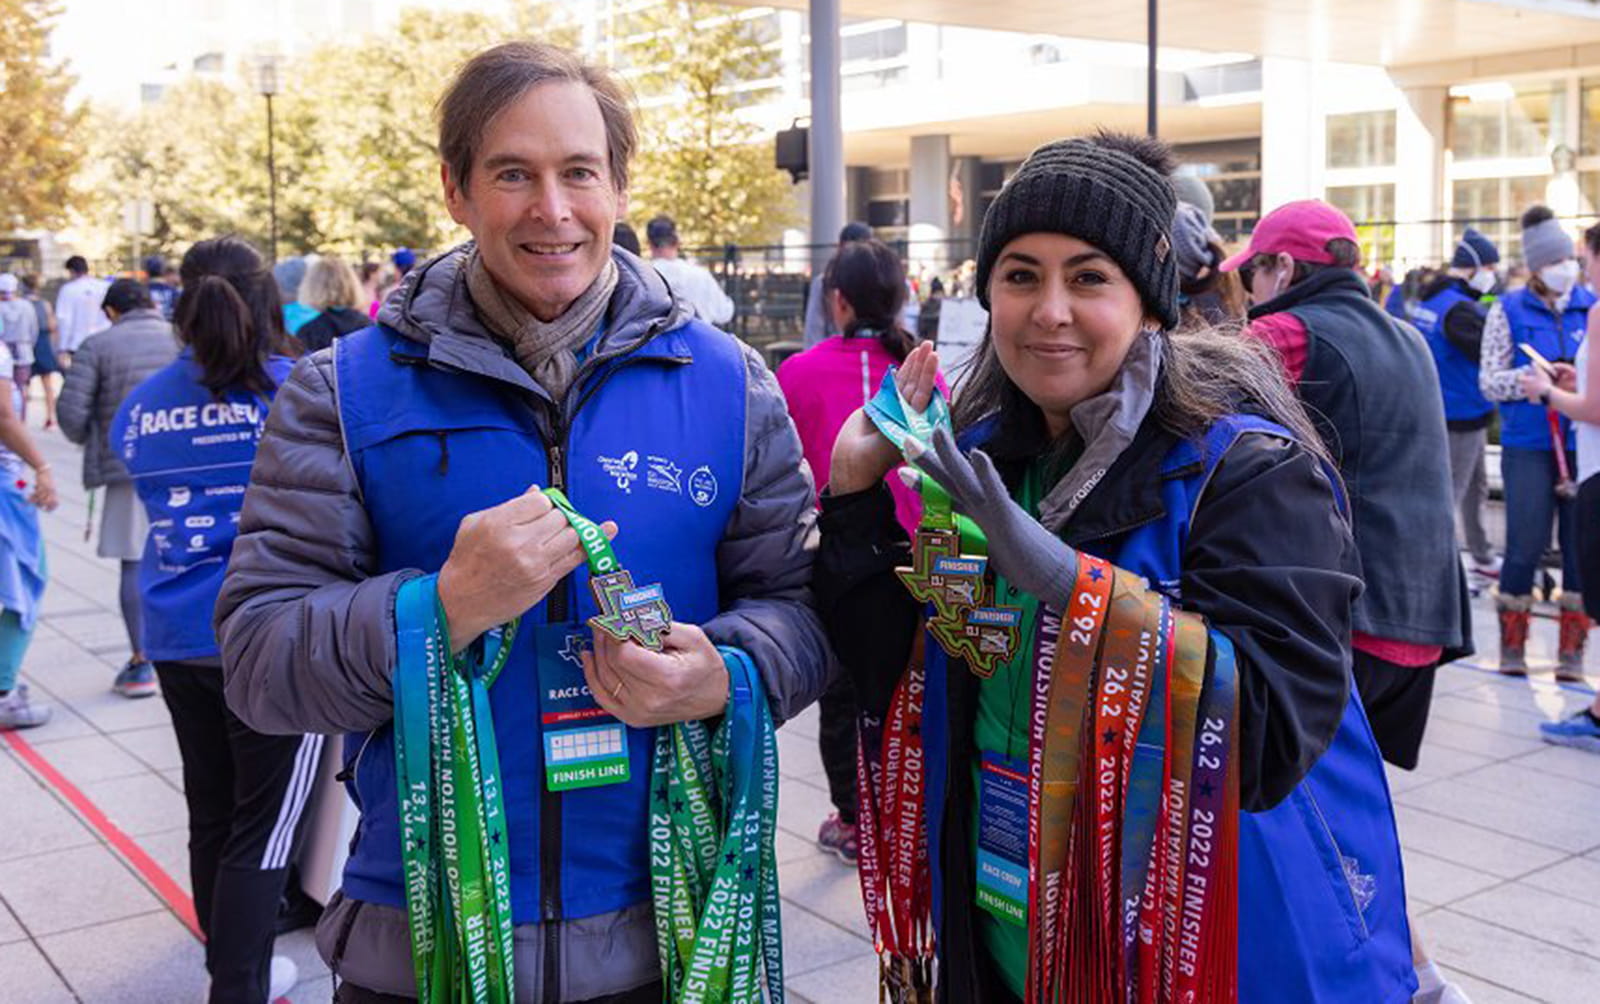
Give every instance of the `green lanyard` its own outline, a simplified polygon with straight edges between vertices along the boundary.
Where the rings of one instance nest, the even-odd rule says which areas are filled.
[[[777,813],[778,773],[775,729],[759,674],[747,655],[735,648],[720,648],[730,679],[729,707],[715,733],[704,722],[694,721],[656,729],[650,804],[650,876],[659,954],[667,998],[675,1004],[756,1004],[783,1001],[780,908],[774,843]],[[597,629],[659,650],[672,619],[659,586],[636,587],[596,524],[579,513],[560,490],[544,490],[574,528],[585,551],[599,613],[588,622]]]
[[[394,724],[404,880],[418,1001],[424,1004],[507,1004],[514,998],[513,935],[507,830],[488,689],[505,665],[516,630],[515,622],[493,631],[461,657],[453,657],[445,618],[438,599],[436,575],[403,582],[396,596],[397,660],[394,683]],[[485,666],[484,651],[493,652]]]
[[[767,1001],[783,1001],[782,953],[777,870],[774,848],[778,775],[775,729],[758,672],[742,650],[721,648],[730,676],[729,710],[714,734],[704,721],[687,722],[657,730],[651,792],[650,875],[664,985],[673,1004],[760,1004],[764,987]]]

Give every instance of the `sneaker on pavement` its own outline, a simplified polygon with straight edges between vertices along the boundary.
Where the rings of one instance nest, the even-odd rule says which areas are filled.
[[[1540,724],[1541,738],[1548,743],[1575,748],[1591,752],[1600,753],[1600,724],[1586,709],[1563,721]]]
[[[852,866],[856,865],[858,857],[857,825],[844,822],[838,814],[834,813],[828,817],[820,827],[816,843],[820,849],[833,853],[843,862]]]
[[[289,957],[276,955],[271,958],[268,1001],[272,1002],[287,995],[298,981],[298,967]]]
[[[29,698],[29,691],[26,684],[18,684],[11,692],[0,698],[0,730],[31,728],[45,724],[51,718],[52,710],[48,705],[32,703]]]
[[[158,692],[158,685],[154,666],[148,661],[130,662],[117,673],[112,688],[115,693],[128,698],[135,699],[155,696]]]
[[[1487,578],[1498,579],[1503,565],[1503,559],[1497,556],[1492,558],[1487,562],[1480,562],[1476,559],[1470,559],[1470,570],[1477,575]]]

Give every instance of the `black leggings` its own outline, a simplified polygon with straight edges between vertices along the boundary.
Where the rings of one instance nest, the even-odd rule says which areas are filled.
[[[1600,474],[1595,474],[1581,483],[1576,503],[1578,564],[1580,581],[1600,583]],[[1585,590],[1583,596],[1586,614],[1600,622],[1600,587]]]
[[[221,668],[182,662],[158,662],[156,669],[180,748],[189,821],[189,851],[192,888],[197,919],[206,937],[206,965],[211,977],[211,1004],[266,1000],[279,903],[318,766],[323,737],[265,735],[251,730],[225,706]]]

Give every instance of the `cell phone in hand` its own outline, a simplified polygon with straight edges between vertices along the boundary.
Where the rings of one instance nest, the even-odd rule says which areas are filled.
[[[1525,343],[1519,346],[1521,350],[1532,362],[1538,368],[1548,376],[1554,379],[1555,375],[1554,365],[1529,344]]]

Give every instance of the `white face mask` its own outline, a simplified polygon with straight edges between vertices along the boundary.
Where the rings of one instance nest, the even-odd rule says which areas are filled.
[[[1481,294],[1487,294],[1493,289],[1497,281],[1497,274],[1491,269],[1479,269],[1468,281],[1468,285],[1475,291]]]
[[[1559,296],[1569,291],[1576,284],[1580,271],[1577,260],[1569,259],[1558,263],[1541,268],[1538,273],[1541,282],[1552,292]]]

